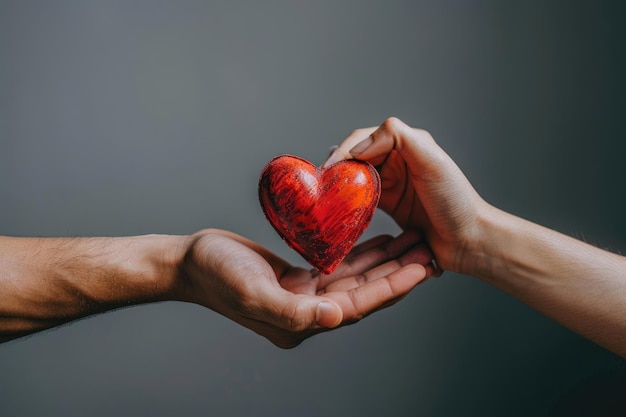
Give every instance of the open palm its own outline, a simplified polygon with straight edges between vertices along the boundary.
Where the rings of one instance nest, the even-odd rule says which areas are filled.
[[[259,245],[233,233],[217,230],[199,232],[188,250],[184,268],[186,285],[181,290],[181,298],[210,308],[265,337],[278,346],[288,348],[296,346],[308,337],[332,328],[353,323],[377,310],[392,304],[404,296],[415,286],[433,272],[429,263],[433,256],[416,232],[407,232],[397,237],[379,236],[356,246],[332,274],[324,275],[316,271],[293,266]]]

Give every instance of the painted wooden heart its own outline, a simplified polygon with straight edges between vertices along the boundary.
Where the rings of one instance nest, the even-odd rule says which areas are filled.
[[[290,155],[280,155],[271,160],[262,171],[259,183],[259,199],[266,218],[287,244],[301,255],[314,267],[325,274],[331,273],[341,262],[349,252],[370,223],[379,200],[381,187],[379,174],[372,165],[366,162],[355,160],[341,161],[324,169],[319,168],[304,159]]]

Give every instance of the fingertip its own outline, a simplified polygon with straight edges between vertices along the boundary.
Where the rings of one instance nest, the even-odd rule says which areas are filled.
[[[331,302],[327,301],[322,301],[317,305],[316,312],[316,323],[320,326],[328,328],[333,328],[338,326],[341,322],[343,318],[343,314],[340,308],[335,304]]]
[[[433,255],[431,250],[428,245],[421,243],[420,244],[413,246],[398,259],[401,265],[419,264],[423,266],[429,266],[434,267],[433,263]]]
[[[343,160],[352,158],[352,156],[344,151],[339,147],[337,147],[337,148],[333,150],[328,159],[324,163],[321,168],[323,169],[327,168],[332,165]]]
[[[394,273],[392,278],[393,278],[397,286],[396,290],[403,293],[407,292],[427,278],[428,272],[425,266],[418,263],[413,263],[403,267]]]

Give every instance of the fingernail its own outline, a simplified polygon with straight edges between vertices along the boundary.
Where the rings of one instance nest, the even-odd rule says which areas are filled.
[[[338,147],[331,153],[331,154],[327,160],[322,166],[322,168],[326,168],[335,163],[340,161],[342,159],[341,158],[337,151]]]
[[[336,327],[336,308],[330,303],[325,301],[317,304],[316,317],[316,323],[324,327]]]
[[[370,136],[353,147],[349,152],[351,155],[356,156],[364,152],[373,142],[372,138]]]

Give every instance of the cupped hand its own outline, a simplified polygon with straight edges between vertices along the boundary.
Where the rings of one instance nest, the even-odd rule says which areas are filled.
[[[431,250],[421,240],[421,236],[415,232],[404,233],[397,237],[379,236],[356,246],[332,274],[324,275],[316,271],[293,266],[259,245],[236,234],[220,230],[206,230],[191,236],[182,269],[177,298],[203,305],[262,335],[281,348],[294,348],[308,337],[327,330],[356,322],[364,317],[401,299],[415,286],[433,273]]]
[[[454,161],[438,146],[428,132],[410,127],[396,118],[389,118],[381,126],[356,130],[334,151],[324,166],[328,166],[341,160],[354,158],[367,161],[376,166],[380,174],[382,190],[379,207],[391,216],[403,230],[421,229],[434,253],[438,268],[459,271],[463,270],[463,256],[467,246],[478,240],[473,235],[479,231],[480,214],[490,207],[476,192]],[[443,272],[439,269],[436,274]]]

